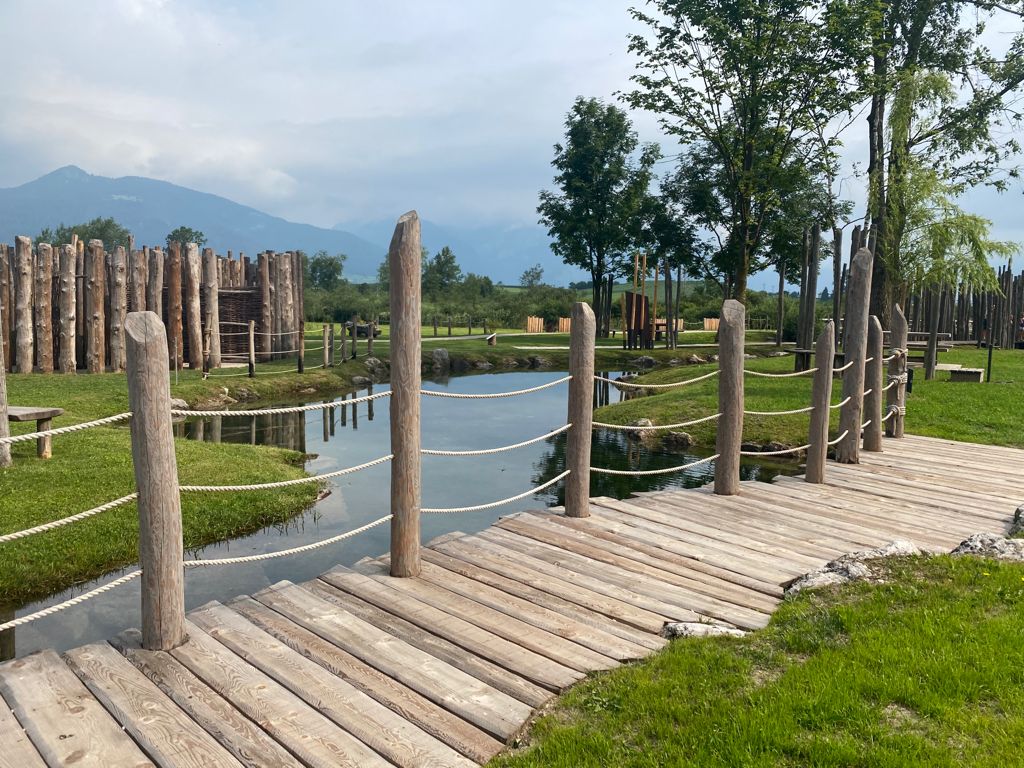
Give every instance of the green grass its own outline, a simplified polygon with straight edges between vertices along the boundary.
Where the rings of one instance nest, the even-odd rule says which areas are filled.
[[[785,601],[766,629],[741,639],[690,639],[673,641],[666,650],[648,659],[590,679],[576,686],[535,723],[526,750],[496,758],[491,765],[502,768],[552,768],[690,766],[697,768],[847,766],[906,768],[1001,767],[1020,764],[1020,746],[1024,733],[1024,646],[1019,641],[1024,628],[1024,566],[945,556],[889,561],[884,584],[861,584],[803,594]]]

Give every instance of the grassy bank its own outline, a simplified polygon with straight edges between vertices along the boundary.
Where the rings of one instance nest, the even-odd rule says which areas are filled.
[[[942,557],[891,561],[883,585],[860,584],[805,594],[784,602],[768,628],[741,639],[690,639],[673,641],[669,648],[648,660],[595,677],[575,687],[535,724],[527,750],[498,758],[491,764],[502,768],[610,766],[890,766],[894,768],[1017,765],[1024,728],[1024,650],[1018,640],[1024,628],[1024,567],[965,558]]]

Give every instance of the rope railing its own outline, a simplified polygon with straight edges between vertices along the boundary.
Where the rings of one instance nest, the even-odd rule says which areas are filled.
[[[310,483],[314,483],[337,477],[348,475],[386,463],[393,459],[393,455],[390,454],[356,466],[321,474],[287,480],[253,484],[229,485],[183,485],[178,488],[183,492],[213,492],[252,491],[281,488]]]
[[[721,454],[716,454],[682,465],[672,467],[649,470],[619,470],[607,468],[594,467],[590,467],[590,471],[602,474],[626,476],[646,476],[666,474],[687,470],[699,465],[709,463],[719,458]]]
[[[420,512],[430,514],[440,514],[463,513],[488,510],[523,499],[548,488],[570,475],[571,470],[566,470],[548,481],[517,495],[493,502],[470,506],[446,508],[432,508],[422,507]]]
[[[843,407],[853,399],[852,396],[848,396],[839,402],[829,406],[830,409],[837,409]]]
[[[532,393],[547,389],[567,382],[571,380],[573,376],[567,376],[548,383],[529,388],[518,390],[495,393],[478,393],[474,394],[449,392],[421,389],[419,394],[426,396],[459,399],[496,399],[523,395]]]
[[[565,432],[571,428],[573,424],[566,424],[558,428],[540,436],[517,443],[488,449],[462,450],[422,449],[420,454],[433,456],[452,457],[460,457],[490,455],[510,451],[537,443],[549,439]]]
[[[868,419],[868,420],[862,423],[861,425],[861,429],[863,430],[873,422],[873,419]]]
[[[816,367],[802,371],[787,373],[773,373],[758,371],[750,369],[744,369],[743,373],[757,377],[772,378],[791,378],[810,375],[820,370]]]
[[[774,416],[781,416],[807,413],[816,409],[814,405],[796,409],[776,411],[763,411],[745,410],[743,411],[744,415],[759,416],[765,416],[769,417]]]
[[[827,446],[834,446],[840,442],[848,436],[850,430],[844,430],[843,433],[833,440],[826,443]]]
[[[801,446],[777,450],[767,451],[740,451],[740,456],[777,456],[797,453],[805,451],[811,447],[811,444],[806,444]]]
[[[299,406],[290,406],[273,408],[240,410],[205,410],[171,409],[171,414],[178,416],[250,416],[273,415],[321,410],[356,404],[390,396],[392,392],[390,390],[347,400],[332,401],[325,403],[316,403]]]
[[[676,382],[660,384],[649,384],[615,380],[597,375],[593,375],[595,380],[608,383],[620,387],[643,389],[668,389],[680,387],[700,382],[718,375],[720,372],[719,368],[701,376],[696,377]]]
[[[34,440],[39,438],[71,433],[87,429],[106,425],[126,420],[132,416],[131,412],[126,412],[92,421],[63,427],[0,438],[0,444],[12,444],[25,441]]]
[[[69,524],[83,520],[101,513],[121,506],[137,499],[138,494],[134,492],[128,495],[100,505],[91,509],[63,518],[19,531],[0,536],[0,544],[5,543],[59,528]]]
[[[695,425],[717,419],[721,417],[723,413],[720,412],[715,414],[683,422],[665,425],[652,425],[648,426],[636,425],[621,425],[598,422],[592,422],[592,428],[601,428],[622,431],[645,431],[677,429]]]
[[[57,613],[85,602],[104,593],[133,580],[142,574],[142,570],[136,570],[101,586],[70,599],[25,616],[16,618],[0,625],[0,632],[21,626]]]
[[[845,371],[852,367],[855,362],[851,360],[842,366],[837,368],[833,368],[833,373],[840,373]]]

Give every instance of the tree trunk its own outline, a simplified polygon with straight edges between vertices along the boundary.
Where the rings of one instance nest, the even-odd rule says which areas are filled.
[[[785,275],[784,260],[781,255],[777,263],[778,277],[777,316],[776,343],[776,347],[781,347],[783,339],[783,330],[785,310]]]

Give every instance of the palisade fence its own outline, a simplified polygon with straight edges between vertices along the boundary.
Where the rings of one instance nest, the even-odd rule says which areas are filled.
[[[68,525],[135,500],[139,515],[139,568],[66,602],[1,624],[0,629],[10,629],[75,605],[140,577],[142,640],[145,648],[168,650],[185,641],[184,569],[227,566],[296,555],[340,542],[383,524],[390,524],[392,577],[416,577],[420,570],[421,515],[473,512],[501,507],[564,481],[566,516],[588,518],[591,472],[639,476],[682,471],[714,461],[714,493],[731,496],[740,492],[741,457],[806,453],[806,482],[823,483],[828,449],[834,446],[838,462],[857,463],[860,450],[880,451],[883,425],[889,436],[902,437],[905,409],[907,324],[898,306],[892,318],[892,352],[885,358],[880,322],[867,314],[872,255],[864,249],[853,261],[845,366],[834,368],[834,327],[829,323],[816,342],[816,367],[799,373],[768,373],[744,368],[745,307],[733,300],[725,301],[721,312],[719,369],[683,381],[656,385],[610,381],[594,374],[595,318],[590,306],[579,302],[572,309],[569,376],[520,391],[474,394],[427,391],[421,388],[420,223],[415,211],[400,217],[389,252],[391,283],[391,390],[346,401],[350,404],[390,397],[390,453],[363,464],[320,475],[286,481],[222,486],[179,484],[171,422],[173,416],[219,416],[229,412],[178,410],[170,406],[166,333],[154,312],[129,313],[125,327],[130,413],[46,432],[54,435],[130,418],[136,492],[84,512],[0,538],[1,544]],[[268,491],[301,483],[318,483],[390,462],[390,513],[347,532],[306,545],[258,555],[198,560],[184,560],[180,494]],[[519,443],[482,450],[434,450],[421,447],[420,409],[423,396],[465,399],[500,399],[520,397],[568,383],[567,423],[552,431]],[[421,506],[421,456],[426,455],[462,458],[513,450],[552,438],[566,432],[565,467],[549,481],[509,498],[464,507],[438,508]],[[669,430],[714,420],[718,423],[715,454],[697,461],[668,469],[630,471],[591,466],[592,429]],[[595,423],[592,419],[593,381],[653,390],[683,387],[718,378],[718,410],[701,418],[652,428]],[[741,449],[744,415],[779,416],[809,414],[807,444],[769,453],[747,453]],[[771,413],[744,409],[745,378],[814,376],[808,406]],[[269,415],[333,408],[337,402],[288,407],[230,411],[234,415]],[[828,439],[831,411],[840,411],[839,436]],[[842,374],[841,400],[832,404],[834,374]],[[39,432],[0,439],[0,444],[38,439]]]

